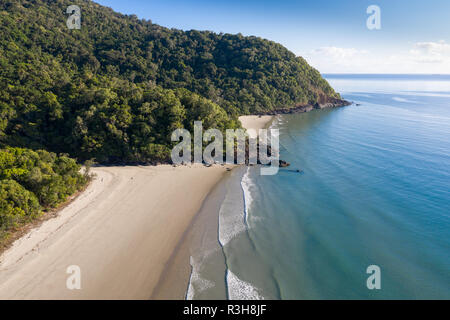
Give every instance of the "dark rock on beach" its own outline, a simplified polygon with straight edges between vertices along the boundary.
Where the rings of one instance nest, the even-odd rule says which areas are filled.
[[[287,162],[283,160],[279,160],[279,167],[286,167],[290,166],[290,163]]]

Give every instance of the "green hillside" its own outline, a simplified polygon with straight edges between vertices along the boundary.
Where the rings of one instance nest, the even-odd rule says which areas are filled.
[[[232,128],[239,125],[236,116],[322,102],[339,97],[314,68],[279,44],[256,37],[170,29],[130,16],[123,15],[90,1],[57,0],[53,1],[32,0],[4,0],[0,5],[0,144],[68,153],[80,160],[95,158],[100,162],[166,161],[171,147],[168,134],[175,128],[192,126],[191,120],[211,119],[211,114],[218,115],[210,125]],[[66,25],[68,5],[80,5],[82,16],[82,30],[69,30]]]
[[[222,130],[241,127],[237,116],[252,113],[264,113],[320,103],[334,102],[340,98],[318,72],[281,45],[261,38],[201,31],[184,31],[165,28],[137,18],[120,14],[90,1],[70,0],[1,0],[0,5],[0,244],[10,231],[39,215],[42,210],[56,206],[85,185],[89,177],[79,173],[80,165],[76,162],[93,159],[101,163],[149,163],[168,162],[172,145],[170,134],[174,129],[184,127],[191,131],[195,120],[202,120],[204,129],[215,128]],[[68,18],[67,7],[75,4],[81,8],[82,20],[81,30],[70,30],[66,24]]]
[[[42,209],[55,207],[84,186],[89,179],[88,173],[80,174],[80,167],[75,160],[63,155],[58,155],[41,150],[35,151],[19,148],[0,149],[0,250],[3,241],[8,235],[8,231],[39,216]]]

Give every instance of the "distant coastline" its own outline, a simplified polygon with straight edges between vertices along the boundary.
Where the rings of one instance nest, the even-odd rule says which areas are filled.
[[[350,73],[323,73],[322,76],[327,79],[361,79],[380,80],[384,80],[388,79],[397,80],[419,81],[426,80],[446,81],[450,80],[450,74],[368,74],[362,73],[358,74]]]

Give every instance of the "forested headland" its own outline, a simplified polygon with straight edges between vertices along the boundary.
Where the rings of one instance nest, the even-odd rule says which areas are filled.
[[[220,129],[241,127],[237,116],[335,101],[341,98],[321,76],[319,72],[281,45],[259,37],[216,33],[205,31],[169,29],[131,15],[124,15],[88,0],[3,0],[0,4],[0,149],[0,229],[6,229],[36,214],[43,208],[54,206],[81,188],[87,179],[79,173],[79,163],[91,159],[100,163],[154,163],[170,161],[171,133],[176,128],[191,129],[195,120],[203,121],[203,127]],[[82,15],[81,30],[69,29],[66,24],[68,17],[66,10],[69,5],[79,5]]]

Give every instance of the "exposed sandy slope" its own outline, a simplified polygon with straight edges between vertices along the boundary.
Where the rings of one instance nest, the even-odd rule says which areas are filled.
[[[94,168],[97,177],[83,194],[61,211],[58,217],[47,221],[16,242],[13,246],[0,257],[0,299],[106,299],[146,299],[150,297],[167,261],[210,190],[226,172],[226,168],[221,166],[205,167],[198,165],[190,167],[174,167],[165,165],[154,167],[108,167]],[[69,265],[78,265],[81,269],[81,290],[68,290],[65,282],[69,276],[66,271]]]

